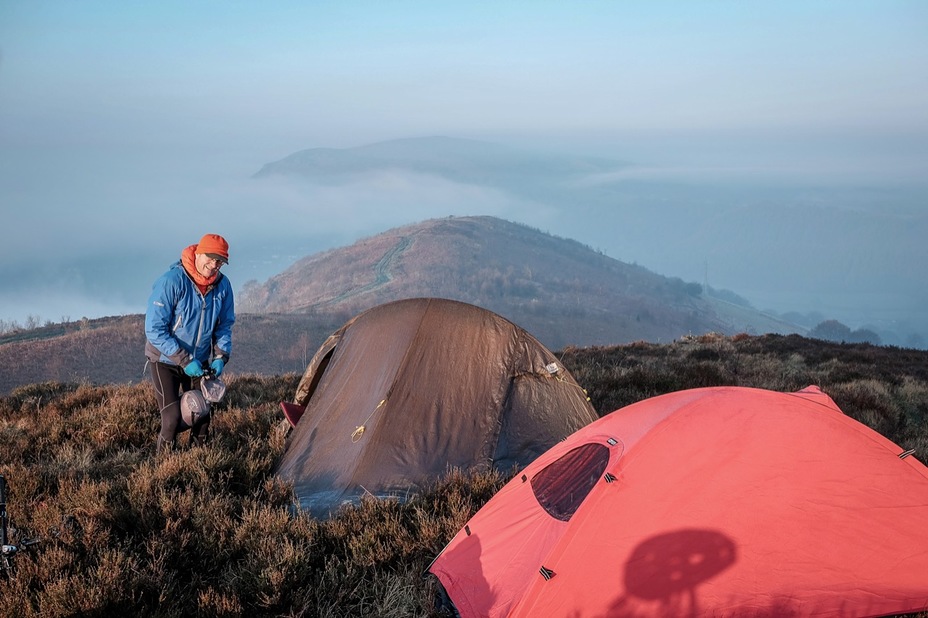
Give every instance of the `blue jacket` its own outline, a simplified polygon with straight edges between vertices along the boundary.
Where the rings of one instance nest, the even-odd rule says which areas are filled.
[[[195,358],[205,365],[213,358],[219,357],[228,362],[232,349],[231,331],[235,320],[233,292],[228,278],[221,274],[203,295],[178,259],[153,285],[146,312],[145,329],[147,340],[145,350],[148,360],[175,364],[184,367]]]

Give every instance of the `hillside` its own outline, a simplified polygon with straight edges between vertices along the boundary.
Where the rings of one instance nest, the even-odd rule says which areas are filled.
[[[57,325],[0,337],[0,396],[24,385],[52,381],[103,384],[135,383],[148,378],[144,353],[144,315],[129,315]],[[228,368],[230,373],[272,375],[303,371],[309,360],[328,335],[344,323],[344,316],[276,315],[245,315],[238,315],[233,340],[233,357]]]
[[[540,196],[565,183],[592,174],[604,174],[620,170],[626,165],[614,160],[592,157],[576,157],[534,153],[488,142],[436,136],[391,140],[348,149],[316,148],[299,151],[280,160],[266,164],[255,174],[254,178],[265,178],[277,175],[292,175],[323,183],[349,182],[364,174],[390,172],[437,176],[452,182],[496,187]]]
[[[292,508],[292,488],[273,477],[272,468],[286,446],[278,402],[293,395],[298,379],[295,375],[263,377],[232,375],[215,421],[215,439],[205,448],[183,449],[155,458],[153,447],[158,424],[151,385],[31,384],[0,398],[0,426],[7,449],[2,471],[9,485],[8,507],[14,543],[39,537],[41,542],[16,556],[14,577],[0,577],[0,615],[26,618],[78,616],[412,616],[447,618],[434,604],[435,584],[422,576],[431,561],[470,517],[504,484],[504,476],[455,471],[406,503],[372,500],[344,510],[328,521],[318,521]],[[848,414],[925,460],[928,444],[928,351],[829,343],[796,336],[720,336],[687,337],[673,343],[566,349],[559,358],[587,391],[600,415],[642,399],[686,388],[733,385],[789,392],[816,383]],[[783,615],[780,599],[772,598],[769,616]],[[810,587],[820,583],[816,572],[802,574]]]
[[[902,346],[928,337],[924,308],[928,299],[915,274],[928,268],[928,225],[924,189],[916,187],[814,182],[800,177],[789,181],[772,174],[746,174],[656,166],[628,158],[621,144],[616,144],[613,158],[519,149],[489,142],[442,137],[426,137],[386,141],[352,148],[310,148],[265,164],[253,177],[271,190],[277,183],[313,204],[317,195],[362,196],[376,225],[365,228],[366,235],[406,223],[404,205],[414,208],[420,218],[491,213],[579,240],[627,263],[641,264],[655,272],[733,290],[757,307],[779,314],[821,314],[858,328],[864,326],[881,334],[882,341]],[[337,215],[306,206],[307,212],[338,220]],[[460,196],[461,207],[449,196]]]
[[[759,312],[704,297],[701,285],[661,276],[641,267],[617,261],[574,241],[563,239],[531,228],[492,217],[448,217],[393,229],[347,246],[301,259],[288,269],[264,283],[250,282],[239,300],[242,312],[327,314],[334,311],[352,315],[376,305],[397,299],[426,296],[452,298],[487,308],[517,323],[553,349],[569,345],[609,345],[641,340],[657,342],[714,331],[726,334],[778,332],[783,334],[804,332],[801,327],[778,321]]]
[[[356,314],[375,305],[403,298],[426,296],[453,298],[488,308],[523,327],[553,351],[569,346],[612,345],[637,341],[664,342],[702,333],[798,333],[802,328],[771,318],[750,308],[706,296],[699,285],[659,276],[641,267],[614,260],[578,243],[489,216],[432,220],[388,231],[346,247],[303,258],[284,272],[262,284],[251,282],[238,295],[232,373],[272,375],[301,371],[326,337]],[[145,378],[143,315],[132,315],[58,324],[0,336],[0,395],[21,385],[48,381],[107,383],[134,383]]]

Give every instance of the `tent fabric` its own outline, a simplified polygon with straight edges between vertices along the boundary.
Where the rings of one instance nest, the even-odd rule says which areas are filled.
[[[876,616],[928,610],[928,468],[891,441],[843,414],[831,398],[815,387],[788,394],[737,386],[681,391],[644,400],[606,415],[545,452],[496,494],[451,541],[430,567],[462,616]]]
[[[453,468],[501,469],[525,466],[560,440],[598,418],[583,389],[550,351],[524,330],[494,313],[462,302],[433,298],[417,298],[383,304],[355,317],[328,338],[310,362],[298,386],[293,403],[284,407],[288,418],[297,420],[276,475],[293,483],[301,507],[318,516],[326,516],[343,503],[356,501],[363,495],[402,497]]]

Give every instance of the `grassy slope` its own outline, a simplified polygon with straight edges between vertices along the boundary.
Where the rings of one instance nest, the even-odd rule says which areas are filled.
[[[0,469],[9,483],[9,511],[16,538],[41,537],[42,543],[17,557],[14,576],[0,580],[0,616],[131,616],[435,616],[432,583],[421,575],[446,542],[505,481],[501,476],[453,473],[407,503],[368,502],[323,522],[290,511],[291,491],[270,474],[285,445],[277,403],[293,394],[298,377],[294,374],[273,377],[231,375],[228,394],[215,420],[215,441],[205,448],[181,449],[159,458],[152,453],[157,426],[154,398],[149,385],[32,384],[0,399],[0,436],[3,446]],[[845,411],[905,447],[928,453],[928,352],[833,344],[793,337],[702,336],[663,345],[650,344],[566,349],[561,360],[588,390],[595,407],[604,413],[643,398],[684,388],[729,384],[789,391],[818,383]]]

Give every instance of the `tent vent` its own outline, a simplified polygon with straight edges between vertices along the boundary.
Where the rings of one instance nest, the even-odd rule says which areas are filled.
[[[615,438],[609,438],[607,441],[607,443],[611,446],[615,446],[618,442]]]
[[[897,456],[901,459],[903,459],[909,456],[914,454],[916,450],[915,448],[912,448],[901,453]]]
[[[570,451],[534,475],[531,481],[532,490],[539,505],[551,516],[562,521],[568,521],[600,479],[605,472],[610,458],[610,449],[598,443],[587,443]]]
[[[523,483],[527,481],[527,476],[523,474],[521,477],[521,480]]]
[[[607,472],[604,477],[604,478],[607,483],[611,483],[615,481],[617,477],[616,477],[612,474]]]
[[[543,566],[540,569],[540,573],[545,580],[547,581],[554,577],[555,572]]]
[[[469,536],[471,535],[471,531],[470,530],[469,525],[465,525],[465,527],[464,529],[468,537]]]

